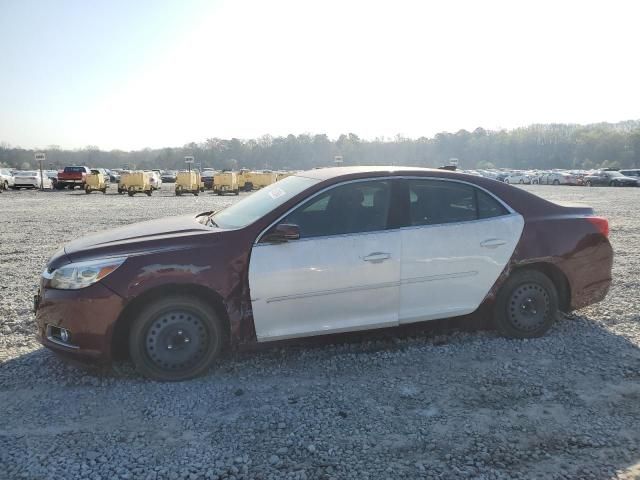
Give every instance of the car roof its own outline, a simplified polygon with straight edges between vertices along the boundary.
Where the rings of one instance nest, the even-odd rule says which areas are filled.
[[[370,175],[375,176],[400,176],[407,175],[452,177],[455,178],[461,175],[468,176],[463,173],[440,169],[417,167],[395,166],[348,166],[344,167],[336,167],[320,168],[296,173],[295,175],[304,177],[317,179],[322,181],[342,177],[365,177]]]

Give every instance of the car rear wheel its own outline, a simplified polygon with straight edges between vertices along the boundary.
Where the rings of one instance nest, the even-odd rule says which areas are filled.
[[[558,181],[557,179],[553,181],[553,185],[557,185],[556,186],[560,184],[559,179]]]
[[[507,177],[504,181],[504,183],[505,183],[509,184],[510,182],[508,178]]]
[[[216,357],[220,355],[225,341],[225,332],[222,323],[211,306],[194,297],[183,295],[174,295],[152,303],[139,314],[132,327],[129,342],[130,355],[138,371],[145,376],[158,381],[177,381],[186,380],[202,374],[208,370]]]
[[[558,310],[558,294],[553,282],[544,274],[535,270],[521,270],[513,273],[507,280],[498,294],[494,307],[494,317],[495,325],[502,335],[513,338],[532,338],[542,336],[550,329],[556,317]]]

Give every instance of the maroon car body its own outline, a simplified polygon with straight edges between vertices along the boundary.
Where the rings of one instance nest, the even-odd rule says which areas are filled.
[[[332,185],[351,180],[382,177],[419,177],[460,180],[479,186],[501,199],[523,216],[525,222],[523,231],[511,258],[482,305],[491,305],[502,285],[514,270],[527,266],[545,273],[557,288],[561,310],[569,311],[600,301],[606,296],[611,280],[613,253],[607,237],[609,224],[595,216],[589,207],[559,205],[540,198],[522,189],[489,179],[441,170],[388,167],[344,167],[309,171],[302,174],[320,181],[244,228],[225,230],[200,224],[195,215],[167,218],[122,227],[75,240],[56,253],[48,263],[47,270],[52,271],[66,264],[99,258],[127,256],[126,263],[102,280],[81,290],[62,290],[51,288],[49,281],[43,277],[36,301],[36,313],[39,340],[46,346],[58,352],[84,359],[107,362],[127,352],[127,340],[132,322],[143,306],[170,293],[187,292],[211,304],[225,321],[232,346],[256,342],[248,275],[249,261],[254,243],[261,233],[286,212],[310,195]],[[51,339],[50,328],[64,328],[73,333],[74,349]]]

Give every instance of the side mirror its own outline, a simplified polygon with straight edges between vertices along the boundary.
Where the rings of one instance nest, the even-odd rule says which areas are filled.
[[[281,243],[286,242],[292,240],[296,240],[300,238],[300,230],[298,225],[292,224],[278,224],[262,237],[262,242],[277,243]]]

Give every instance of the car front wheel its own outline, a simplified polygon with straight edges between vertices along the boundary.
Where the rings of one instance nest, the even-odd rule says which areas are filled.
[[[182,381],[201,375],[209,369],[215,358],[219,356],[225,343],[225,331],[219,318],[211,306],[197,298],[186,295],[174,295],[157,301],[142,310],[134,322],[129,339],[129,348],[131,357],[138,371],[145,376],[158,381]]]
[[[536,270],[521,270],[513,273],[507,280],[498,293],[494,307],[494,319],[496,327],[503,336],[514,338],[531,338],[543,336],[551,327],[556,317],[558,310],[558,298],[557,291],[552,281],[544,274]]]

